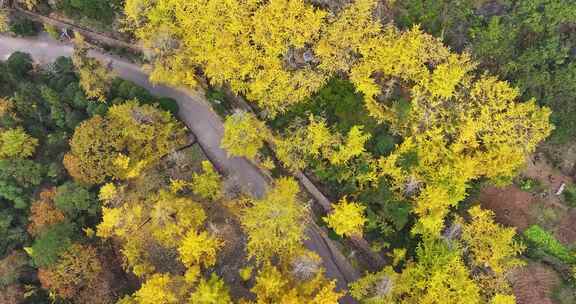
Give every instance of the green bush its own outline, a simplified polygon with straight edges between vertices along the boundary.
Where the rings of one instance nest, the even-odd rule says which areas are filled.
[[[18,79],[24,78],[33,68],[33,60],[30,54],[22,52],[17,51],[17,52],[12,53],[6,62],[7,70]]]
[[[128,100],[136,99],[140,104],[151,105],[156,105],[163,110],[170,112],[174,115],[177,115],[179,108],[177,103],[174,99],[165,97],[158,98],[154,96],[146,89],[130,81],[119,78],[115,78],[112,84],[110,96],[111,104],[115,105],[123,103]]]
[[[273,120],[269,122],[273,129],[282,130],[297,118],[307,119],[310,114],[325,117],[329,125],[342,134],[347,134],[350,129],[356,125],[363,125],[366,132],[376,136],[380,131],[377,121],[371,117],[365,107],[362,95],[357,92],[353,84],[348,80],[336,77],[330,80],[326,85],[307,100],[290,107],[288,111],[278,116]]]
[[[61,162],[51,162],[47,167],[47,171],[46,175],[50,180],[53,183],[58,183],[65,179],[67,177],[66,173],[66,169],[64,167]]]
[[[28,241],[28,235],[25,228],[21,223],[21,222],[26,220],[22,218],[21,219],[18,211],[14,209],[10,208],[0,209],[0,256],[4,256],[11,250]]]
[[[390,232],[395,233],[403,229],[408,223],[410,219],[411,205],[407,202],[398,200],[393,191],[389,181],[382,177],[376,187],[372,187],[361,192],[359,196],[358,200],[366,205],[368,208],[367,212],[369,221],[367,225],[368,230],[390,230]],[[383,233],[385,231],[381,231],[384,236],[391,233]]]
[[[206,93],[206,97],[212,106],[212,107],[217,114],[222,117],[225,117],[232,113],[232,109],[226,97],[225,93],[220,90],[211,88]]]
[[[562,304],[572,304],[576,303],[576,295],[574,292],[572,284],[564,282],[563,284],[559,284],[553,291],[552,294],[552,298],[556,301],[553,303]]]
[[[52,226],[46,231],[36,238],[29,253],[30,254],[35,265],[39,267],[46,267],[57,263],[60,255],[63,252],[72,244],[72,237],[74,233],[74,228],[72,224],[68,223],[60,223]]]
[[[158,100],[158,104],[160,108],[171,113],[175,116],[177,115],[179,111],[179,107],[177,103],[174,99],[170,98],[159,98]]]
[[[8,160],[0,160],[0,197],[14,203],[14,207],[18,209],[23,209],[28,207],[29,198],[34,188],[35,187],[41,184],[45,171],[43,166],[31,160],[15,159]]]
[[[371,139],[368,143],[367,150],[376,156],[386,156],[390,154],[395,148],[396,144],[398,144],[398,139],[393,136],[387,133],[383,132],[378,134]]]
[[[547,231],[538,225],[534,225],[525,230],[523,234],[528,244],[530,249],[536,250],[555,257],[566,263],[574,263],[576,260],[574,255],[551,234]]]
[[[90,116],[94,116],[98,115],[103,116],[107,113],[108,109],[108,107],[106,104],[97,102],[89,102],[86,110]]]
[[[126,100],[137,99],[140,103],[147,104],[153,103],[154,97],[144,88],[130,81],[119,78],[113,80],[110,96],[112,98],[110,99],[119,98]]]
[[[120,1],[112,0],[114,1],[106,0],[63,0],[58,2],[59,9],[63,11],[67,16],[75,18],[80,18],[84,17],[104,23],[110,23],[114,20],[115,14],[114,3]]]
[[[22,18],[18,18],[13,21],[10,25],[10,31],[17,35],[18,36],[33,36],[37,35],[40,30],[39,25],[34,22],[30,20]]]
[[[569,206],[574,207],[576,207],[576,186],[572,185],[568,186],[567,186],[563,193],[565,200]]]
[[[527,192],[538,192],[542,187],[541,183],[537,180],[532,178],[525,177],[520,179],[519,184],[520,189]]]
[[[56,207],[70,215],[73,218],[78,216],[78,214],[85,211],[91,214],[95,214],[99,207],[97,203],[96,196],[85,187],[75,182],[67,182],[57,188],[56,195],[54,199],[54,203]]]

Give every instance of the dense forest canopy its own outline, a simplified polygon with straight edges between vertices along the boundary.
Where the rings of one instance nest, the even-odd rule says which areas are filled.
[[[429,251],[443,251],[437,240],[442,235],[451,212],[468,194],[470,183],[483,177],[498,185],[509,184],[537,145],[549,135],[553,128],[549,123],[550,110],[537,106],[536,100],[521,101],[523,93],[509,84],[483,72],[469,53],[456,53],[415,25],[402,30],[374,18],[378,2],[359,0],[329,11],[301,1],[237,2],[127,1],[126,15],[136,28],[136,35],[147,49],[154,68],[151,79],[172,84],[196,85],[194,71],[201,70],[213,85],[226,84],[255,104],[268,121],[270,132],[251,113],[237,112],[227,118],[223,145],[231,155],[244,156],[270,165],[256,153],[267,143],[273,145],[276,156],[285,168],[292,171],[312,169],[321,181],[338,185],[339,194],[362,200],[384,188],[388,202],[368,209],[376,218],[377,227],[385,236],[401,230],[408,224],[406,208],[418,217],[411,230],[425,240],[414,259],[421,263]],[[394,302],[411,303],[429,297],[432,302],[440,293],[450,302],[510,301],[509,290],[487,287],[487,281],[503,281],[499,273],[490,278],[476,276],[468,283],[454,274],[454,278],[462,283],[463,294],[450,294],[446,286],[437,290],[424,287],[419,296],[414,289],[402,294],[401,283],[395,288],[398,292],[379,296]],[[341,102],[336,95],[332,106],[322,96],[323,88],[339,82],[351,83],[362,104],[352,104],[348,110],[367,113],[362,118],[342,129],[350,115],[332,111]],[[344,199],[327,221],[340,235],[358,233],[357,226],[364,223],[362,205],[351,205]],[[438,271],[419,264],[408,264],[396,282],[425,279],[410,276],[413,266],[441,277]],[[451,248],[433,259],[453,254],[452,267],[462,267],[461,277],[469,277],[458,250]],[[509,238],[501,245],[510,246],[509,253],[512,257],[522,251]],[[395,147],[379,150],[369,146],[385,146],[390,140]],[[480,233],[477,229],[472,243],[479,242]]]
[[[0,64],[0,200],[0,299],[8,303],[116,303],[120,304],[333,303],[355,300],[360,303],[439,304],[461,303],[512,304],[520,300],[513,276],[522,267],[544,260],[561,274],[565,285],[574,287],[576,259],[571,246],[558,241],[541,219],[529,228],[502,225],[502,215],[478,202],[481,189],[509,189],[518,186],[527,193],[544,185],[519,177],[534,160],[539,144],[568,145],[574,140],[576,5],[566,0],[403,0],[306,1],[302,0],[182,0],[68,1],[18,0],[14,4],[35,14],[51,14],[121,39],[130,39],[143,49],[141,59],[152,83],[206,90],[206,98],[222,118],[223,133],[221,145],[230,158],[243,157],[270,181],[264,195],[253,195],[234,181],[234,173],[217,168],[177,116],[176,101],[156,97],[133,83],[116,77],[110,67],[89,56],[89,40],[76,34],[74,55],[47,65],[36,65],[28,54],[17,52]],[[321,229],[362,275],[345,289],[326,274],[321,256],[307,248],[310,229]],[[14,18],[1,11],[0,32],[9,31],[24,37],[38,28],[28,19]],[[554,195],[567,214],[572,209],[563,205],[576,191],[568,181]],[[310,205],[316,188],[330,202]],[[45,26],[50,35],[59,39],[59,29]]]
[[[546,138],[552,129],[548,122],[549,110],[541,109],[532,101],[517,103],[520,94],[507,83],[474,71],[476,65],[468,55],[451,52],[441,41],[415,27],[402,32],[392,25],[382,25],[372,18],[377,2],[365,0],[352,2],[330,18],[324,10],[296,1],[271,1],[266,3],[218,2],[187,2],[166,0],[154,2],[128,1],[126,15],[137,27],[136,34],[153,55],[154,65],[153,79],[165,81],[168,74],[171,78],[168,83],[193,85],[196,81],[190,72],[201,68],[213,84],[228,83],[236,93],[243,93],[269,115],[273,116],[285,111],[290,105],[303,102],[338,73],[344,73],[362,95],[368,114],[380,124],[385,123],[393,134],[404,139],[390,156],[373,158],[364,155],[363,146],[373,134],[363,135],[363,125],[351,127],[346,139],[338,139],[323,121],[310,120],[307,134],[287,134],[288,143],[279,143],[279,157],[289,167],[301,169],[307,163],[297,158],[309,156],[327,160],[331,166],[346,166],[355,158],[364,157],[369,170],[357,178],[365,185],[387,176],[400,195],[412,196],[416,203],[415,212],[421,216],[418,231],[435,235],[440,233],[446,211],[464,198],[468,182],[479,177],[487,177],[500,184],[510,180],[539,142]],[[267,137],[267,132],[258,131],[258,122],[235,114],[229,124],[230,138],[225,137],[224,146],[235,155],[254,157],[254,151],[263,142],[254,136]],[[399,162],[405,155],[414,155],[412,163],[403,167]],[[280,18],[278,14],[286,10],[295,13],[288,18]],[[304,62],[299,65],[290,65],[300,53]],[[294,151],[305,147],[311,151]]]

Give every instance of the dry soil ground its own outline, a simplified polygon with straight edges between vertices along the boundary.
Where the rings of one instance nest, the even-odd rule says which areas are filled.
[[[573,246],[576,242],[576,208],[569,208],[563,200],[563,196],[555,194],[563,183],[570,186],[573,182],[573,177],[564,174],[568,171],[558,169],[542,154],[535,154],[530,160],[521,174],[522,177],[537,180],[539,185],[532,192],[524,191],[516,184],[500,188],[492,186],[487,186],[482,189],[478,199],[483,207],[495,211],[497,221],[508,226],[516,227],[520,233],[531,225],[537,224],[551,231],[559,241],[568,246]],[[561,282],[560,276],[551,268],[538,262],[530,262],[528,266],[515,272],[511,277],[518,304],[553,304],[551,293]]]

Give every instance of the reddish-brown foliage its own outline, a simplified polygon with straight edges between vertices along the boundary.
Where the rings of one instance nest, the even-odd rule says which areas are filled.
[[[0,289],[0,303],[5,304],[18,304],[23,303],[24,299],[24,291],[23,287],[19,284],[12,284]]]
[[[65,215],[59,210],[54,206],[53,199],[55,195],[55,188],[43,190],[40,194],[40,199],[32,204],[31,208],[31,212],[29,218],[29,224],[27,229],[30,234],[34,236],[37,235],[51,225],[56,224],[61,222],[65,220]]]
[[[7,285],[14,283],[18,278],[23,268],[27,263],[27,256],[24,252],[20,251],[12,251],[10,254],[0,261],[0,277],[3,283]]]
[[[21,303],[24,299],[24,291],[22,287],[18,282],[18,280],[21,276],[24,269],[27,264],[27,257],[25,253],[21,251],[14,251],[0,261],[0,303],[5,304],[16,304]]]
[[[86,179],[81,167],[80,160],[79,158],[69,153],[66,153],[63,159],[63,164],[64,166],[67,170],[70,175],[71,176],[76,180],[82,182],[89,183]]]
[[[576,210],[572,209],[567,214],[566,212],[560,221],[559,225],[554,234],[555,237],[561,242],[566,245],[570,245],[576,242],[576,225],[573,223],[576,223]]]
[[[93,247],[76,244],[70,247],[61,257],[60,261],[50,269],[39,269],[38,276],[43,288],[49,289],[53,291],[61,297],[67,299],[72,299],[78,303],[107,303],[111,302],[110,287],[108,283],[104,278],[104,271],[97,252]]]

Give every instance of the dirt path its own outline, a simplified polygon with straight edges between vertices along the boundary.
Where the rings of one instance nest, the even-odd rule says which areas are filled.
[[[220,149],[220,141],[223,135],[223,124],[220,118],[213,112],[202,91],[196,91],[151,84],[148,80],[148,76],[139,66],[117,57],[95,51],[91,51],[89,55],[106,62],[112,62],[112,66],[117,75],[133,82],[149,90],[154,95],[173,98],[177,101],[180,108],[179,116],[195,135],[199,143],[210,159],[223,173],[237,180],[237,182],[256,197],[261,197],[265,192],[269,182],[257,168],[244,158],[229,158],[224,150]],[[72,46],[55,41],[45,34],[38,37],[26,39],[0,36],[0,58],[7,59],[15,50],[29,53],[37,62],[42,64],[51,62],[61,56],[71,56],[73,50]],[[346,288],[347,284],[356,278],[358,274],[339,251],[335,250],[335,246],[321,229],[313,226],[308,232],[309,241],[305,245],[320,255],[323,260],[327,276],[337,280],[338,288]],[[353,303],[349,298],[342,303]]]

